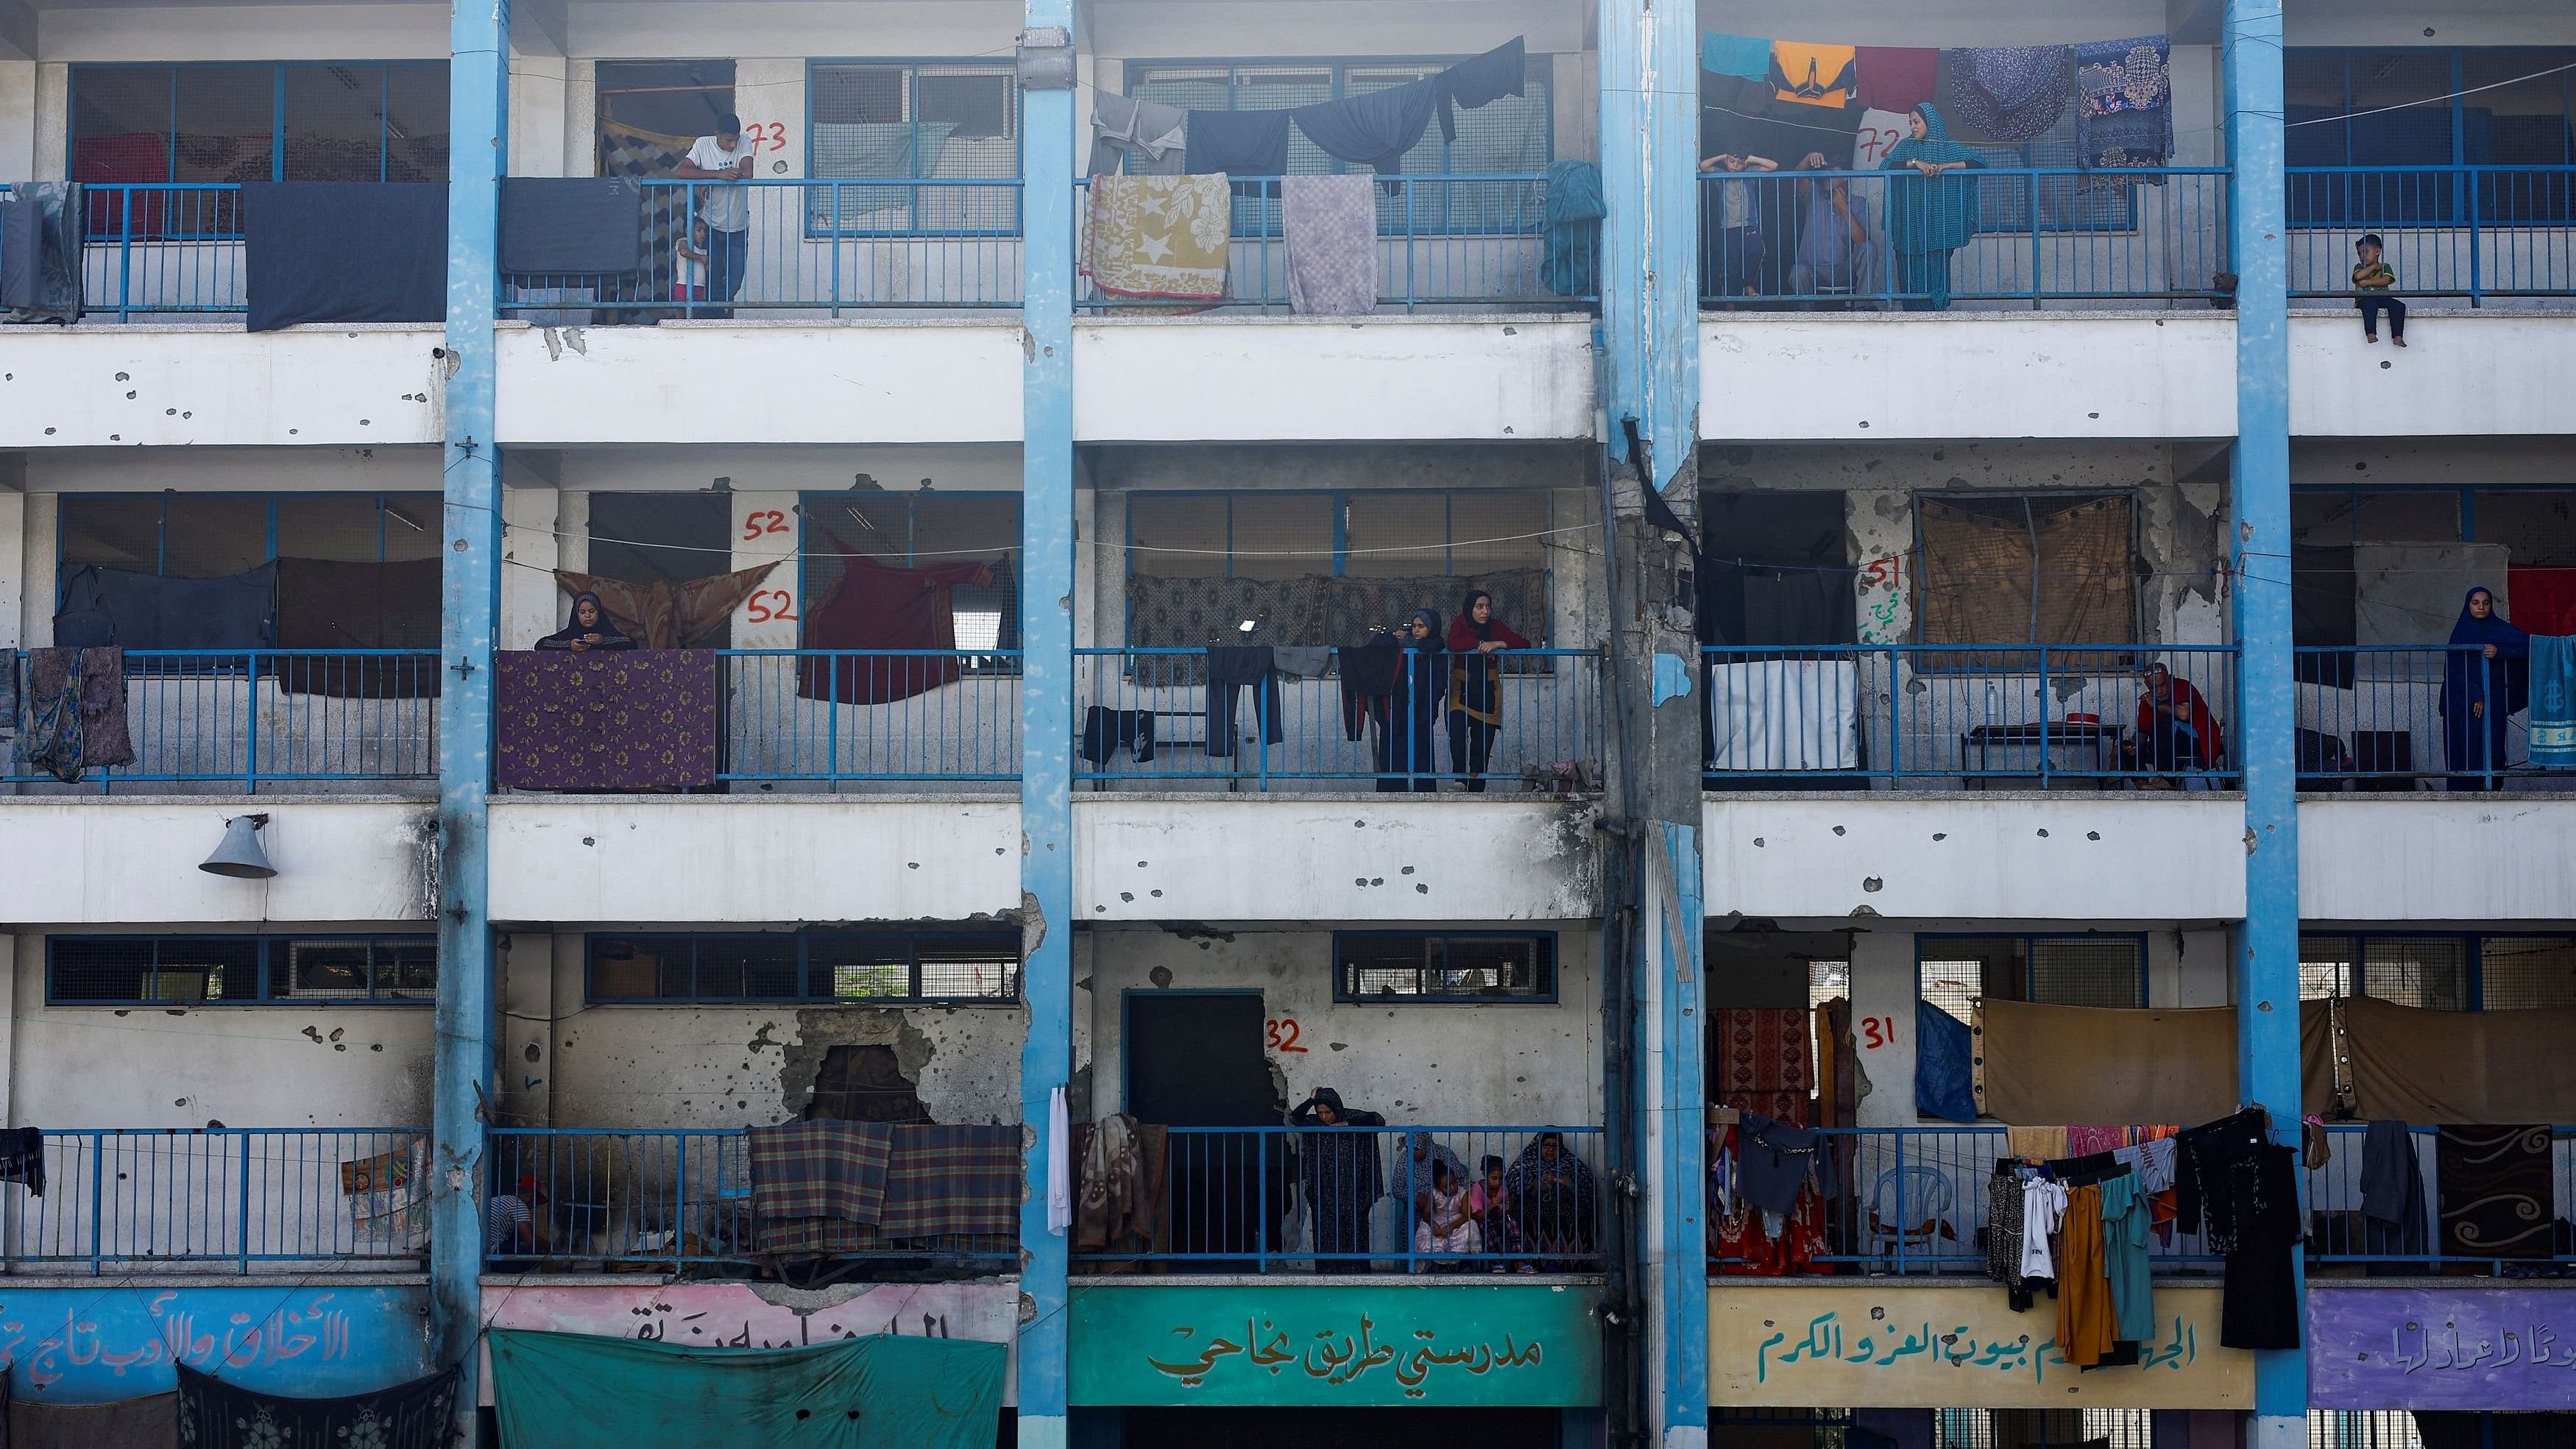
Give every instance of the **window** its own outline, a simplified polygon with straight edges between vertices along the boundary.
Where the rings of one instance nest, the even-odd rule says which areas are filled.
[[[894,1004],[925,1001],[1010,1003],[1019,1000],[1020,940],[1013,932],[811,932],[672,935],[594,935],[588,942],[588,999],[592,1002],[663,1002],[794,1001],[813,1003]]]
[[[592,493],[589,501],[590,573],[631,583],[683,582],[732,570],[731,499],[720,493]]]
[[[60,501],[59,561],[64,570],[92,564],[167,577],[212,578],[243,572],[278,556],[350,562],[416,561],[437,557],[443,505],[436,493],[378,494],[161,494],[64,495]]]
[[[1555,939],[1552,933],[1474,933],[1444,934],[1345,932],[1334,936],[1336,1001],[1445,1002],[1553,1002],[1556,998]]]
[[[294,937],[202,935],[169,937],[53,937],[48,939],[48,1001],[56,1005],[247,1005],[286,1002],[329,1004],[432,1004],[437,988],[437,948],[435,936]]]
[[[816,180],[1010,180],[1019,176],[1019,93],[1011,65],[830,62],[809,65],[809,176]],[[813,187],[809,197],[809,228],[827,234],[949,234],[1016,235],[1019,226],[1017,188],[994,185]]]
[[[2129,499],[2123,494],[2066,497],[2020,494],[1917,498],[1915,508],[1915,624],[1925,644],[2129,644],[2138,638],[2138,578]]]
[[[2090,934],[2074,936],[1918,937],[1919,997],[1964,1022],[1970,1021],[1976,1001],[1984,997],[2044,1004],[2135,1009],[2147,1006],[2144,936]]]
[[[2365,593],[2354,549],[2359,545],[2480,543],[2504,545],[2510,566],[2576,567],[2576,490],[2547,488],[2369,487],[2299,487],[2292,495],[2293,624],[2295,645],[2340,650],[2357,644],[2363,610],[2371,611],[2374,642],[2405,638],[2436,644],[2448,637],[2466,581],[2460,574],[2377,569]],[[2350,687],[2353,661],[2347,654],[2311,655],[2299,658],[2301,680]],[[2505,614],[2513,616],[2509,578],[2485,579],[2476,580],[2505,590]]]
[[[156,65],[76,65],[71,68],[71,160],[73,180],[90,183],[229,183],[283,181],[444,182],[448,171],[448,64],[443,62]],[[230,203],[146,202],[146,194],[136,196],[138,232],[148,211],[156,234],[185,235],[239,231]],[[102,197],[92,210],[92,235],[118,233],[122,213],[114,198]]]
[[[2528,1009],[2576,1005],[2576,937],[2364,934],[2302,934],[2301,941],[2302,998],[2315,999],[2362,995],[2410,1007],[2443,1011]]]
[[[2116,232],[2136,229],[2136,182],[2119,179],[2117,171],[2086,168],[2092,174],[2032,178],[2025,176],[1988,176],[1979,179],[1978,229],[1989,233],[2028,234],[2034,227],[2043,232]],[[2077,108],[2070,105],[2048,132],[2018,145],[1978,145],[1973,148],[1990,168],[2084,168],[2078,137]]]
[[[2295,168],[2389,168],[2293,177],[2289,200],[2292,225],[2393,227],[2456,224],[2474,211],[2486,221],[2565,223],[2576,218],[2568,177],[2545,169],[2576,161],[2576,50],[2561,48],[2410,48],[2382,50],[2295,49],[2286,53],[2288,163]],[[2456,166],[2496,168],[2477,178],[2438,169]]]
[[[826,599],[844,572],[839,555],[844,548],[882,564],[914,569],[967,561],[988,561],[994,573],[990,584],[957,584],[950,593],[955,644],[958,649],[1017,651],[1019,614],[1015,562],[1020,544],[1020,496],[1000,493],[835,495],[805,494],[802,503],[802,597],[809,601]],[[805,647],[815,647],[809,624]]]

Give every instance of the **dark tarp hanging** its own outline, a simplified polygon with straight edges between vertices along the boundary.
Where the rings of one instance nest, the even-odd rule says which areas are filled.
[[[55,616],[54,643],[64,647],[90,647],[112,644],[128,650],[240,651],[275,647],[276,566],[272,562],[237,574],[207,579],[172,578],[90,564],[74,569],[64,582],[61,607]]]
[[[7,1409],[6,1449],[165,1449],[177,1442],[177,1392],[171,1391],[107,1404],[65,1405],[12,1397]]]
[[[353,562],[284,558],[276,560],[276,639],[279,649],[344,651],[391,649],[437,650],[441,642],[441,561]],[[280,660],[277,676],[284,691],[341,697],[404,698],[436,696],[441,680],[435,656]]]
[[[527,275],[574,276],[633,273],[639,270],[643,229],[643,190],[634,178],[613,176],[596,178],[512,177],[501,181],[499,263],[505,273]]]
[[[0,202],[0,305],[14,322],[68,324],[77,320],[83,307],[83,220],[82,187],[78,183],[22,182],[12,186],[10,200]]]
[[[998,1343],[877,1335],[806,1347],[718,1348],[495,1328],[488,1336],[501,1449],[699,1449],[708,1444],[756,1444],[768,1449],[874,1449],[989,1449],[996,1438],[1007,1349]]]
[[[448,187],[438,183],[347,183],[291,182],[244,184],[242,194],[248,332],[262,332],[305,323],[442,322],[445,310]]]
[[[1977,1113],[1973,1083],[1973,1039],[1970,1027],[1930,1002],[1917,999],[1915,1104],[1919,1114],[1959,1122],[1975,1122]]]
[[[239,1388],[182,1364],[178,1366],[178,1444],[185,1449],[355,1449],[445,1449],[450,1440],[458,1373],[452,1369],[372,1393],[325,1399],[285,1398]]]

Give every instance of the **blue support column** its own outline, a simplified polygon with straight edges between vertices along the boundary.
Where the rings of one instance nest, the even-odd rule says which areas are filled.
[[[498,179],[505,167],[508,0],[458,0],[451,19],[451,138],[443,457],[442,691],[438,702],[439,982],[435,1012],[431,1274],[432,1333],[438,1362],[465,1365],[457,1419],[470,1444],[475,1413],[486,1120],[492,1074],[493,956],[486,887],[492,684],[501,548],[498,452],[493,440],[496,408],[495,313]]]
[[[2223,43],[2233,251],[2237,274],[2239,434],[2232,453],[2237,638],[2240,645],[2247,842],[2246,905],[2237,978],[2240,1089],[2245,1100],[2269,1110],[2277,1142],[2298,1145],[2301,1109],[2295,729],[2290,573],[2289,427],[2283,32],[2281,0],[2227,0]],[[2304,1353],[2289,1349],[2258,1354],[2255,1449],[2301,1449],[2306,1435],[2307,1379]]]
[[[1705,1256],[1704,1017],[1700,1005],[1705,915],[1701,889],[1698,701],[1687,692],[1696,648],[1688,544],[1646,520],[1642,489],[1654,488],[1682,521],[1698,516],[1699,343],[1697,255],[1698,23],[1693,7],[1636,0],[1598,0],[1602,169],[1607,207],[1601,265],[1604,427],[1620,765],[1609,814],[1625,831],[1624,899],[1606,903],[1612,912],[1631,911],[1625,960],[1630,1010],[1627,1070],[1635,1149],[1640,1204],[1628,1264],[1644,1319],[1642,1428],[1665,1449],[1692,1449],[1706,1442],[1708,1420],[1708,1281]]]
[[[1048,1229],[1046,1193],[1050,1096],[1071,1078],[1072,764],[1074,703],[1073,596],[1076,589],[1072,345],[1074,93],[1070,73],[1072,0],[1027,0],[1023,38],[1024,420],[1023,554],[1021,559],[1023,920],[1027,1025],[1020,1072],[1028,1189],[1021,1220],[1022,1271],[1018,1355],[1018,1443],[1025,1449],[1063,1449],[1067,1434],[1068,1332],[1067,1236]]]

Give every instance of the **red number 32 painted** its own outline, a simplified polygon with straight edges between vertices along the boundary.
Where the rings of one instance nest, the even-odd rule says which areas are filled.
[[[1306,1053],[1310,1049],[1298,1044],[1301,1033],[1299,1023],[1294,1019],[1279,1019],[1266,1022],[1267,1043],[1271,1049],[1283,1053]]]

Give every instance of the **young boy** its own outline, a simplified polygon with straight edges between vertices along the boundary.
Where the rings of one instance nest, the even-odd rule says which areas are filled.
[[[707,301],[708,229],[706,221],[701,217],[695,221],[690,233],[675,237],[674,256],[674,299],[684,303],[697,303]]]
[[[2392,293],[2399,279],[2384,259],[2384,244],[2380,235],[2372,232],[2356,242],[2357,261],[2350,276],[2356,291],[2356,304],[2361,314],[2367,343],[2378,342],[2377,319],[2382,310],[2388,314],[2394,346],[2407,347],[2404,335],[2407,312],[2406,305]]]

